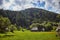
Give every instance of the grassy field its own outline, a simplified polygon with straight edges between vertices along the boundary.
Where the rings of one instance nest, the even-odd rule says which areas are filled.
[[[2,34],[0,34],[0,40],[60,40],[57,36],[56,38],[56,33],[54,32],[27,32],[15,31],[14,33]]]

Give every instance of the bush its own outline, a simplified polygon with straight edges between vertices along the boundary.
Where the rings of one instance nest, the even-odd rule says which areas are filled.
[[[41,24],[37,23],[32,23],[34,24],[30,25],[30,28],[35,27],[37,27]]]
[[[11,24],[9,27],[9,31],[11,31],[11,27],[15,32],[17,29],[16,25]]]
[[[53,27],[51,22],[47,22],[47,24],[45,24],[46,30],[46,31],[50,31],[53,30]]]
[[[4,33],[8,31],[7,30],[9,26],[11,23],[9,19],[5,17],[0,16],[0,33]]]

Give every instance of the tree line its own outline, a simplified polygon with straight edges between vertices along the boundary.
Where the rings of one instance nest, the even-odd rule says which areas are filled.
[[[16,27],[19,31],[20,29],[20,27],[27,29],[30,29],[30,26],[35,23],[36,25],[36,23],[41,24],[43,24],[44,27],[48,28],[48,26],[51,26],[52,27],[52,25],[56,25],[52,28],[54,29],[56,28],[60,20],[60,14],[55,13],[44,10],[40,9],[32,8],[30,9],[28,9],[20,11],[14,11],[4,10],[0,10],[0,15],[2,15],[4,17],[9,18],[6,20],[9,20],[11,25],[17,26]],[[44,23],[45,23],[45,24],[44,25]]]

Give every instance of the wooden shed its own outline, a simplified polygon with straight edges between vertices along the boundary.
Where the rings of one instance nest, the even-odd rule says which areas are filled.
[[[59,24],[56,30],[56,36],[60,36],[60,24]]]
[[[42,27],[32,27],[30,30],[34,32],[43,31],[45,31],[45,28],[41,26]]]

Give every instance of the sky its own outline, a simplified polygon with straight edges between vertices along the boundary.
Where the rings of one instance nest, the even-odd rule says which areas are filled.
[[[54,12],[59,13],[60,13],[60,0],[0,0],[0,9],[8,10],[17,11],[24,10],[30,8],[38,8],[43,9]]]

